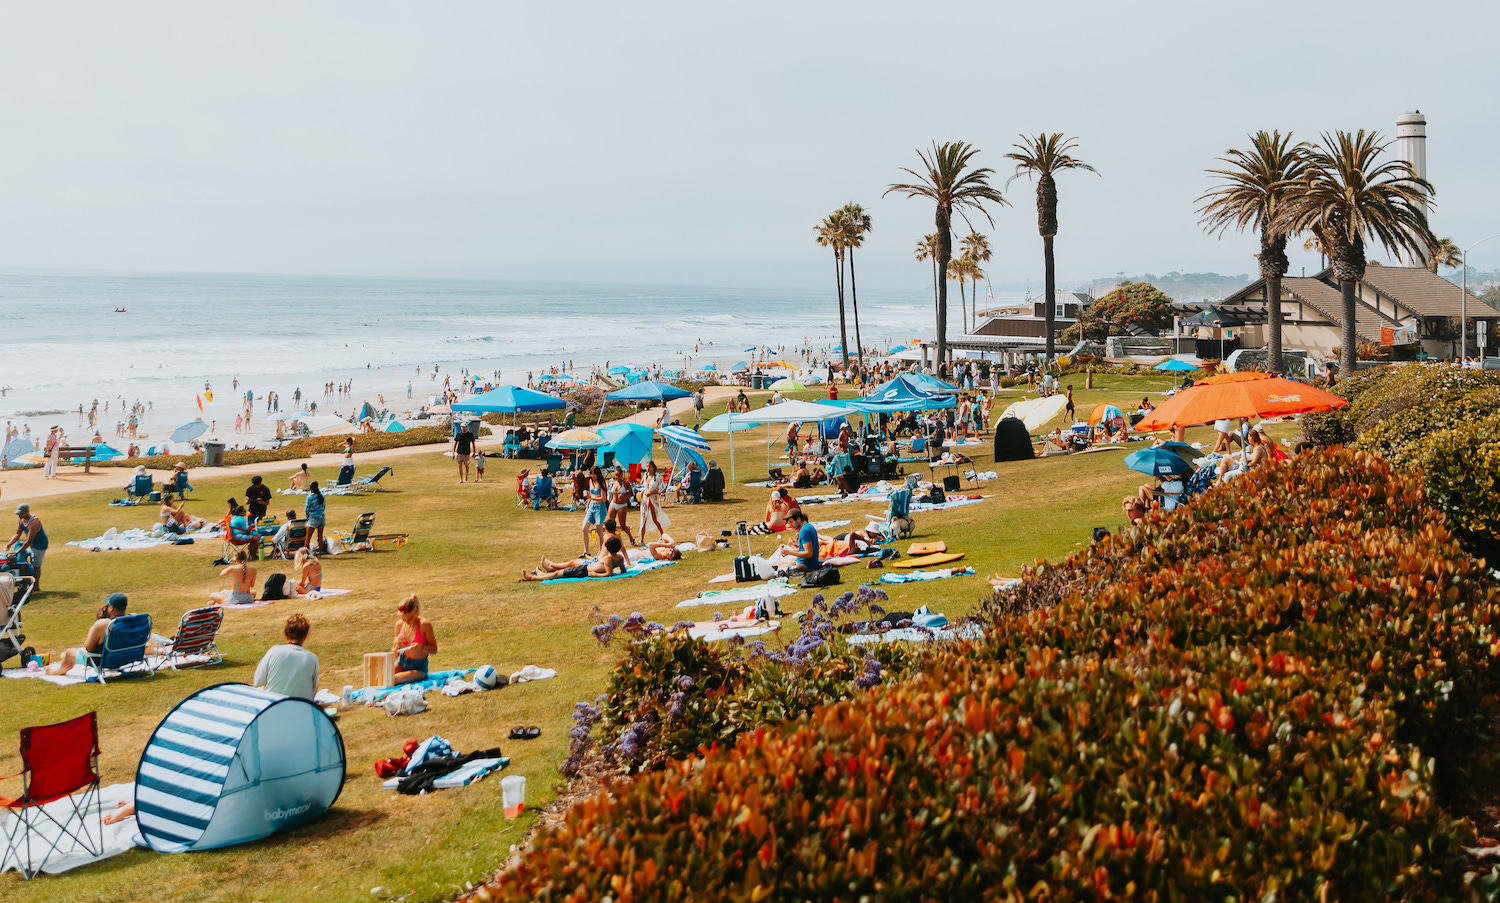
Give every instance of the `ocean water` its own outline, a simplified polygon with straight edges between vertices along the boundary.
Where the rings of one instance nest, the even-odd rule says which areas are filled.
[[[0,418],[42,429],[58,422],[79,442],[77,408],[99,399],[101,432],[108,442],[128,403],[149,402],[153,409],[142,428],[161,434],[195,417],[206,383],[214,390],[201,415],[226,442],[249,441],[232,430],[246,391],[280,393],[282,411],[290,411],[295,388],[319,403],[319,411],[349,411],[366,399],[399,412],[420,404],[442,385],[442,375],[467,370],[522,385],[527,374],[570,363],[581,377],[602,364],[727,365],[746,358],[751,347],[827,353],[838,344],[838,309],[833,289],[783,290],[519,282],[443,279],[62,271],[0,273],[0,388]],[[861,334],[866,346],[885,348],[932,334],[931,295],[863,290],[860,297]],[[323,400],[323,383],[353,381],[353,399]],[[256,401],[256,419],[263,422],[264,403]]]

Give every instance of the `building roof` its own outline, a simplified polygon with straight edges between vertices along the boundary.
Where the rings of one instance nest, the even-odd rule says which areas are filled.
[[[1422,267],[1368,266],[1362,281],[1373,288],[1424,317],[1459,317],[1462,313],[1461,295],[1462,289],[1446,279]],[[1500,315],[1500,313],[1471,294],[1468,300],[1468,317],[1487,317]]]
[[[1342,291],[1316,277],[1282,277],[1282,290],[1315,311],[1336,326],[1342,324]],[[1363,304],[1356,304],[1356,335],[1377,344],[1381,341],[1381,326],[1396,326]]]

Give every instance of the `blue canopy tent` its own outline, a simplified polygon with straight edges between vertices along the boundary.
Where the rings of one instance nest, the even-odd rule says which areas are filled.
[[[963,391],[958,386],[920,371],[916,371],[905,375],[910,377],[921,390],[929,394],[958,394]]]
[[[345,777],[345,750],[340,732],[331,719],[308,699],[290,697],[228,682],[197,691],[173,708],[158,726],[142,752],[136,776],[135,801],[139,843],[163,853],[213,849],[254,840],[313,821],[329,809],[341,793]]]
[[[654,434],[650,427],[642,424],[626,423],[613,423],[597,430],[598,434],[611,442],[605,449],[614,453],[615,461],[623,465],[636,464],[651,458],[654,446]]]
[[[956,397],[951,394],[936,394],[909,374],[903,374],[874,389],[865,396],[845,402],[847,406],[863,413],[894,413],[900,411],[946,409],[956,407]]]
[[[606,394],[605,398],[609,401],[664,401],[689,397],[692,393],[673,385],[656,381],[646,380]]]
[[[1154,366],[1153,370],[1172,373],[1189,372],[1199,368],[1175,358],[1170,358]],[[1176,383],[1174,378],[1174,388]]]
[[[391,420],[383,431],[388,433],[401,432],[405,431],[407,429],[397,420]]]
[[[454,412],[479,413],[506,413],[533,412],[566,408],[566,402],[555,396],[516,386],[509,385],[499,387],[451,406]]]

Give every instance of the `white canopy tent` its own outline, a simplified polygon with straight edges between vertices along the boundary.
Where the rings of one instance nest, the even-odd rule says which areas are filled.
[[[783,402],[728,417],[730,443],[731,481],[735,481],[734,435],[737,424],[768,424],[775,423],[786,424],[823,421],[846,418],[860,412],[846,407],[793,400]]]

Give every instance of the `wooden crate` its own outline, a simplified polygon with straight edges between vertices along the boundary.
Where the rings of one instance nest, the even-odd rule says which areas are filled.
[[[397,653],[393,652],[366,653],[363,658],[364,688],[393,686]]]

